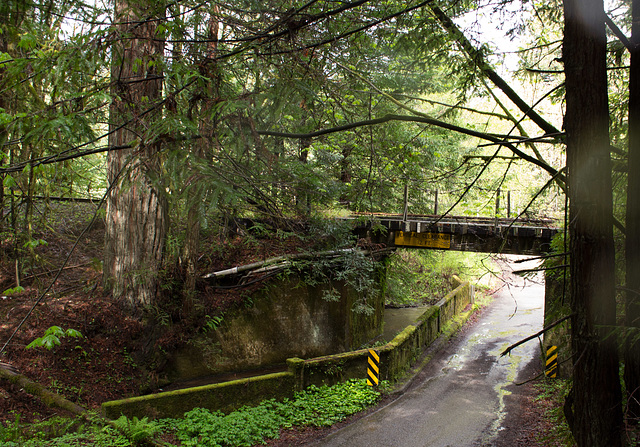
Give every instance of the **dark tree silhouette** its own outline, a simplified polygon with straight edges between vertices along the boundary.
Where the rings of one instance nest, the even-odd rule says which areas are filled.
[[[606,66],[605,14],[602,0],[564,0],[565,26],[563,53],[566,81],[566,105],[565,122],[567,151],[568,189],[570,203],[571,295],[573,316],[571,320],[573,367],[572,411],[567,411],[574,438],[579,446],[622,446],[621,428],[622,424],[621,395],[616,337],[612,335],[616,321],[613,228],[613,213],[609,132],[608,92]]]
[[[632,34],[630,50],[631,56],[629,86],[629,143],[626,224],[627,228],[625,253],[626,259],[626,285],[628,289],[626,299],[626,325],[629,331],[627,335],[625,350],[625,382],[629,399],[628,404],[629,417],[637,420],[640,416],[640,335],[638,331],[640,327],[640,177],[635,173],[640,172],[640,0],[633,0],[632,7]]]

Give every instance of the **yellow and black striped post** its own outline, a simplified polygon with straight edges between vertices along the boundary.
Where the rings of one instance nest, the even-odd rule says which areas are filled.
[[[379,365],[380,359],[378,353],[374,350],[370,349],[368,357],[367,380],[367,384],[370,386],[377,386],[379,383]]]
[[[546,361],[545,376],[552,378],[556,378],[557,374],[557,346],[551,346],[547,348],[546,355]]]

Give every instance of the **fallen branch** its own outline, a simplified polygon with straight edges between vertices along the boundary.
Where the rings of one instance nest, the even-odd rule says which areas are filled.
[[[57,270],[50,270],[42,272],[32,274],[28,276],[21,278],[22,281],[24,281],[35,278],[41,276],[57,273],[59,269],[55,269]],[[91,261],[71,266],[67,266],[62,268],[62,270],[67,270],[74,269],[94,264],[92,263],[94,262]]]
[[[544,328],[540,331],[526,338],[521,340],[505,349],[500,355],[500,357],[508,354],[515,348],[525,343],[530,340],[538,337],[547,331],[558,325],[571,317],[575,314],[571,314],[564,317],[548,326]]]
[[[565,268],[571,266],[568,264],[563,264],[563,265],[548,267],[544,267],[532,269],[515,270],[511,273],[517,274],[520,274],[538,272],[558,269]]]
[[[14,372],[14,368],[10,365],[0,362],[0,378],[18,386],[29,394],[39,399],[49,407],[54,407],[62,409],[81,417],[88,422],[95,424],[98,420],[105,424],[110,426],[121,432],[120,426],[115,421],[107,419],[97,414],[97,420],[91,417],[88,410],[66,399],[62,396],[56,393],[50,391],[40,384],[32,381],[25,376],[21,374]],[[147,439],[146,442],[151,445],[159,447],[163,447],[169,445],[164,442],[153,439]]]
[[[14,366],[10,364],[2,362],[0,362],[0,369],[3,369],[11,373],[15,374],[19,374],[19,373],[18,369]]]
[[[85,198],[63,197],[54,197],[38,195],[35,195],[29,198],[35,200],[44,200],[60,202],[67,202],[90,203],[99,203],[101,199],[97,198]],[[12,196],[17,199],[24,199],[28,197],[24,195],[19,195],[14,193]]]
[[[275,268],[283,268],[289,266],[292,261],[304,259],[312,259],[322,257],[334,257],[354,252],[360,252],[365,255],[370,254],[376,254],[395,250],[392,248],[388,248],[377,250],[359,250],[354,248],[347,249],[324,251],[313,253],[303,253],[279,256],[265,260],[210,273],[202,276],[203,279],[218,278],[259,269],[264,268],[269,265],[280,264]]]
[[[49,407],[56,407],[70,412],[74,414],[83,416],[87,413],[86,409],[66,399],[60,395],[50,391],[40,384],[32,381],[22,374],[17,373],[0,364],[0,378],[20,387],[29,394],[38,398]]]
[[[521,386],[545,376],[546,371],[544,369],[543,371],[534,377],[533,377],[522,382],[515,382],[514,384],[517,386]],[[558,368],[565,363],[569,361],[573,358],[573,354],[570,357],[558,363]]]
[[[619,28],[608,15],[605,14],[605,23],[612,32],[630,53],[634,51],[634,44],[631,43],[627,37]]]
[[[569,252],[566,252],[562,253],[557,253],[538,256],[521,259],[513,261],[513,263],[522,263],[531,261],[536,260],[548,259],[550,258],[564,256],[569,254]]]

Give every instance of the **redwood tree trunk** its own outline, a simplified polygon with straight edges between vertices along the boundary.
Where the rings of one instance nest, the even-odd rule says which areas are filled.
[[[110,126],[109,145],[113,147],[133,144],[133,148],[110,151],[108,155],[108,180],[112,188],[107,200],[104,270],[105,286],[127,307],[135,312],[152,303],[156,292],[159,269],[161,265],[167,224],[167,206],[158,184],[161,163],[158,144],[149,132],[151,121],[160,117],[159,106],[154,107],[161,97],[162,83],[160,63],[164,47],[163,41],[155,40],[157,21],[151,19],[164,15],[164,10],[155,2],[116,0],[115,5],[116,28],[120,38],[112,47],[112,91],[113,99],[110,111]]]
[[[633,22],[632,27],[632,41],[629,87],[629,138],[628,173],[626,223],[626,245],[625,249],[626,263],[626,285],[628,290],[626,297],[626,325],[629,331],[625,346],[625,382],[628,395],[628,416],[632,419],[638,420],[640,416],[640,339],[640,273],[640,178],[638,174],[640,170],[640,0],[633,0],[632,7]]]
[[[622,420],[619,368],[616,340],[612,333],[616,320],[614,262],[612,189],[608,126],[609,119],[605,52],[606,46],[603,0],[564,0],[565,26],[563,54],[566,79],[566,110],[565,119],[570,215],[571,281],[572,319],[573,388],[574,396],[572,430],[577,444],[582,447],[601,446],[615,447],[622,444],[621,430]]]

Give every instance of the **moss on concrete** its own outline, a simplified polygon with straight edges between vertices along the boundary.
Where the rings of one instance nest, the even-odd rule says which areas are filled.
[[[412,363],[420,356],[424,349],[432,343],[444,329],[446,323],[451,320],[466,307],[473,302],[473,290],[468,282],[460,282],[459,286],[447,295],[435,306],[424,312],[414,324],[408,326],[391,341],[383,346],[376,348],[380,356],[380,375],[381,379],[393,381],[402,376]],[[310,385],[331,384],[351,378],[366,378],[368,349],[309,359],[305,361],[301,380],[304,387]],[[442,315],[448,315],[447,319]]]
[[[304,370],[305,362],[303,359],[297,358],[290,358],[286,360],[287,366],[290,373],[294,375],[295,385],[295,391],[302,391],[304,388]]]
[[[104,403],[102,407],[106,417],[116,418],[123,414],[129,417],[180,417],[183,413],[196,407],[200,407],[228,412],[245,405],[252,405],[269,398],[283,399],[310,385],[332,384],[352,378],[366,378],[368,348],[305,360],[294,357],[287,359],[288,372],[272,374],[217,384]],[[414,324],[408,326],[390,342],[376,349],[380,356],[381,379],[393,381],[400,378],[431,343],[437,338],[439,333],[452,327],[459,327],[458,323],[450,324],[473,299],[473,288],[467,283],[462,283],[436,305],[423,313]],[[443,315],[450,315],[449,319],[444,320]]]
[[[323,298],[329,288],[329,284],[310,286],[294,274],[287,278],[273,281],[266,287],[249,298],[250,306],[227,313],[222,322],[215,330],[195,337],[186,348],[173,354],[166,372],[171,381],[184,380],[231,371],[256,368],[284,362],[289,357],[315,357],[335,352],[347,351],[359,347],[381,334],[384,315],[384,296],[378,291],[368,291],[358,292],[343,281],[333,281],[330,287],[340,295],[338,301],[329,301]],[[373,274],[376,287],[385,281],[385,270],[382,263]],[[372,313],[356,312],[353,308],[365,304],[371,309]]]
[[[230,412],[239,408],[244,405],[255,405],[266,399],[274,398],[279,400],[292,396],[295,390],[295,378],[291,372],[283,372],[197,387],[107,402],[102,404],[102,410],[106,418],[115,419],[123,415],[130,418],[135,416],[140,418],[146,416],[157,418],[180,418],[186,412],[198,407],[226,412]]]

